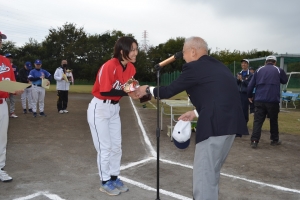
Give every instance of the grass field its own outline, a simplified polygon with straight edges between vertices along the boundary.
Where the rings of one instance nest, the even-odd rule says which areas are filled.
[[[70,89],[69,92],[72,93],[91,93],[93,85],[70,85]],[[49,89],[47,91],[51,92],[56,91],[56,85],[51,85]]]
[[[282,110],[279,114],[279,129],[280,133],[287,133],[296,135],[300,135],[300,106],[300,102],[296,102],[297,108],[298,109],[282,109]],[[90,85],[71,85],[70,88],[69,92],[72,93],[91,93],[92,87],[94,86]],[[169,99],[174,99],[187,100],[187,96],[185,92],[183,92],[179,94]],[[174,112],[177,113],[183,113],[191,109],[189,108],[174,108]],[[266,119],[263,125],[262,130],[268,131],[270,130],[269,125],[269,121],[267,120]],[[252,130],[253,122],[253,115],[249,116],[248,128]],[[51,84],[50,89],[46,90],[49,91],[56,91],[56,86]],[[151,101],[154,105],[156,105],[156,101],[153,97]],[[150,108],[153,106],[148,103],[147,107]],[[169,112],[168,107],[165,108],[166,112]],[[291,105],[288,106],[292,107]]]

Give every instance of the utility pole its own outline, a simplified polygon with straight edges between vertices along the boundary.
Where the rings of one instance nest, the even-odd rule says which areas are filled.
[[[144,30],[142,36],[143,40],[142,41],[141,50],[145,52],[147,52],[149,49],[148,43],[146,42],[148,42],[147,37],[148,39],[148,34],[146,30]]]

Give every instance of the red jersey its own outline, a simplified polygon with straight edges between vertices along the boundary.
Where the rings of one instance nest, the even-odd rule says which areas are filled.
[[[15,78],[14,72],[11,65],[10,61],[6,58],[0,55],[0,81],[5,80],[16,81]],[[9,93],[1,91],[0,92],[0,98],[7,98],[9,97]]]
[[[101,92],[107,92],[111,91],[111,89],[123,90],[124,84],[131,78],[135,75],[136,71],[135,67],[132,63],[128,62],[125,71],[124,69],[120,62],[117,58],[112,58],[112,59],[103,64],[102,66],[99,70],[92,90],[92,94],[99,99],[105,100],[106,99],[117,101],[121,99],[123,97],[121,96],[103,96],[99,93]]]

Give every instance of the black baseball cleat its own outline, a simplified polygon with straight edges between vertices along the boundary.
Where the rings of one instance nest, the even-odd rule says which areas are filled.
[[[282,142],[278,140],[279,141],[272,140],[270,144],[270,145],[275,146],[280,145]]]
[[[47,116],[44,112],[40,112],[40,114],[38,115],[46,117]]]
[[[33,112],[33,117],[37,117],[37,113],[35,112]]]
[[[258,142],[256,141],[251,141],[251,147],[255,149],[257,148]]]

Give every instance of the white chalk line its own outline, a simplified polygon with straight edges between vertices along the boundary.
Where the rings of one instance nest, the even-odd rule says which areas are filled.
[[[136,186],[143,189],[151,191],[155,191],[158,189],[154,188],[153,188],[144,184],[134,181],[130,179],[128,179],[124,177],[120,176],[120,178],[124,181],[128,183]],[[178,199],[183,200],[192,200],[192,199],[175,193],[171,192],[161,189],[159,189],[159,191],[160,193],[165,195],[168,196]]]
[[[156,110],[158,108],[150,101],[147,102],[152,105]]]
[[[265,186],[273,188],[278,190],[292,192],[300,194],[300,190],[292,189],[285,187],[280,186],[272,184],[270,184],[254,180],[252,180],[236,176],[223,173],[221,173],[221,175],[235,179],[237,179],[252,183],[257,184],[263,186]]]
[[[51,194],[47,191],[41,191],[36,193],[23,197],[13,199],[16,200],[29,200],[35,198],[35,197],[43,195],[47,197],[51,200],[66,200],[64,199],[63,199],[57,195],[55,194]]]
[[[156,158],[151,157],[140,161],[130,163],[124,166],[122,166],[121,165],[120,170],[124,170],[138,165],[145,163],[151,160],[153,160]]]
[[[221,175],[235,179],[242,180],[247,182],[269,187],[273,188],[277,190],[284,191],[292,192],[300,194],[300,190],[294,189],[289,188],[277,185],[265,183],[260,181],[253,180],[232,175],[223,173],[220,173]],[[151,145],[150,149],[153,149],[152,155],[156,158],[156,152],[152,147],[150,140],[149,139],[142,123],[139,123],[139,125],[142,131],[144,136],[146,136],[145,140],[149,141],[150,142],[146,142],[147,145]],[[191,166],[175,162],[163,159],[160,159],[160,161],[168,163],[173,165],[177,165],[183,167],[190,168],[188,169],[193,169],[193,166]],[[130,99],[131,103],[134,109],[134,110],[139,122],[141,122],[140,116],[139,115],[131,98]]]
[[[148,137],[143,125],[140,117],[134,104],[133,103],[132,99],[130,98],[129,98],[135,113],[137,118],[138,123],[142,132],[144,139],[144,140],[146,144],[150,150],[151,155],[154,157],[156,157],[157,153],[156,155],[156,152],[152,146],[150,141],[149,137]]]

